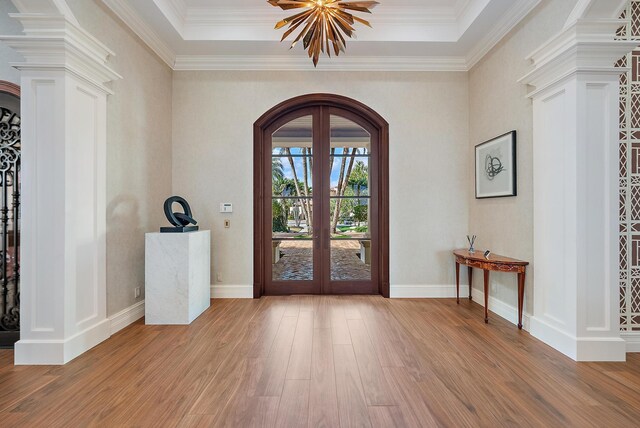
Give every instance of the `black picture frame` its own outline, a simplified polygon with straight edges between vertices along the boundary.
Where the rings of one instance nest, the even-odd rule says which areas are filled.
[[[475,169],[475,199],[483,199],[510,197],[517,196],[517,154],[516,150],[517,132],[513,130],[484,142],[475,146],[475,155],[474,159]]]

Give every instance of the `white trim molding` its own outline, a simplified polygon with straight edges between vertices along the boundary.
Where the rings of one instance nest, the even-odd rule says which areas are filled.
[[[65,16],[67,20],[76,25],[80,25],[65,0],[41,0],[37,1],[29,0],[11,0],[19,12],[25,14],[57,14]]]
[[[211,288],[211,298],[215,299],[240,298],[253,299],[253,285],[232,285],[212,284],[210,288]]]
[[[520,2],[514,2],[509,10],[494,26],[492,30],[486,36],[479,40],[477,44],[471,51],[466,60],[467,66],[467,70],[470,70],[487,54],[529,14],[533,9],[537,7],[541,0],[528,0]]]
[[[176,71],[224,70],[277,71],[450,71],[467,72],[474,66],[539,4],[541,0],[521,0],[513,1],[506,13],[493,25],[491,31],[477,41],[467,54],[455,56],[384,56],[380,55],[372,56],[347,55],[333,58],[329,61],[323,61],[315,68],[310,68],[308,59],[299,52],[289,55],[236,55],[204,54],[196,55],[184,53],[171,47],[171,43],[163,38],[127,0],[102,0],[134,33],[170,67]],[[183,41],[198,40],[204,41],[212,39],[211,30],[216,32],[215,39],[226,40],[233,34],[241,38],[254,26],[263,26],[275,42],[280,34],[273,32],[273,22],[283,15],[274,8],[266,9],[262,6],[249,8],[210,7],[189,9],[183,0],[154,0],[155,4],[165,16]],[[377,33],[384,31],[384,26],[388,26],[393,34],[398,34],[396,27],[401,26],[404,31],[407,23],[416,26],[416,32],[422,34],[427,26],[437,26],[441,32],[445,26],[450,28],[439,42],[457,42],[467,30],[474,15],[478,15],[487,6],[487,2],[479,3],[460,0],[453,7],[439,8],[378,8],[374,16]]]
[[[233,55],[178,55],[175,59],[174,71],[222,70],[252,70],[259,71],[263,70],[284,71],[324,71],[328,70],[343,71],[449,71],[464,72],[468,69],[465,57],[408,57],[392,56],[386,57],[344,56],[336,57],[329,61],[320,62],[316,69],[309,69],[309,59],[304,55],[294,55],[237,56]]]
[[[102,321],[74,334],[66,339],[24,339],[21,330],[21,338],[15,345],[15,365],[63,365],[97,345],[110,337],[110,323],[108,319],[103,319]]]
[[[110,334],[113,335],[145,316],[145,301],[142,300],[109,317],[110,325]]]
[[[133,30],[136,35],[162,60],[171,68],[174,69],[176,55],[163,39],[156,33],[154,29],[149,26],[132,7],[127,0],[102,0],[129,28]]]
[[[640,352],[640,332],[622,332],[621,337],[625,340],[626,344],[626,353],[636,353]]]
[[[22,167],[21,328],[20,340],[15,344],[15,364],[64,364],[109,337],[111,324],[106,313],[106,143],[108,83],[121,77],[107,64],[113,52],[63,14],[36,13],[35,2],[30,2],[30,13],[9,15],[22,23],[25,35],[0,37],[3,41],[23,56],[24,62],[12,64],[21,71]],[[45,11],[49,11],[51,3],[42,1]],[[55,0],[58,6],[65,1]]]
[[[576,24],[579,20],[592,17],[601,18],[609,18],[614,19],[620,16],[628,0],[578,0],[575,6],[564,25],[564,30]]]
[[[518,322],[518,312],[517,307],[509,304],[490,295],[488,300],[489,306],[489,310],[504,319],[517,326]],[[473,300],[484,308],[484,293],[481,289],[472,288],[472,294]],[[523,311],[522,324],[525,331],[530,331],[530,314]]]
[[[635,47],[635,43],[615,39],[616,30],[625,23],[619,20],[604,18],[600,19],[580,19],[544,44],[529,56],[533,69],[519,81],[532,87],[529,96],[533,101],[534,261],[533,310],[530,333],[576,361],[625,361],[626,343],[620,336],[618,290],[619,266],[618,232],[619,175],[618,152],[619,123],[618,118],[619,96],[619,75],[626,70],[613,65]]]

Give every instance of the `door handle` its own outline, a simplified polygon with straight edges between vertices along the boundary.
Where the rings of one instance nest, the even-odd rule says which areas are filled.
[[[313,236],[315,249],[318,250],[320,249],[320,235],[318,231],[318,228],[314,229],[314,234]]]

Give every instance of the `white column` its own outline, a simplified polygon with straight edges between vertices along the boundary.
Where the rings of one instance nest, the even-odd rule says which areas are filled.
[[[577,361],[624,361],[626,349],[619,330],[618,271],[619,264],[618,235],[618,131],[619,75],[624,69],[613,67],[616,61],[634,48],[634,42],[614,41],[614,33],[623,21],[609,19],[596,20],[578,20],[530,56],[535,69],[520,81],[536,88],[529,94],[533,101],[534,247],[534,307],[530,328],[531,334]]]
[[[106,314],[105,230],[106,176],[106,99],[110,92],[105,83],[120,77],[107,66],[107,58],[114,54],[80,27],[67,14],[11,14],[24,25],[25,36],[0,36],[3,41],[23,55],[24,62],[13,65],[21,71],[22,166],[21,289],[21,338],[15,347],[15,364],[63,364],[109,337],[109,324]]]

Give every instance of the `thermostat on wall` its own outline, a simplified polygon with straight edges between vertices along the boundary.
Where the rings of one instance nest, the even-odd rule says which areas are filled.
[[[220,212],[223,213],[232,213],[233,211],[232,203],[221,203],[220,206]]]

